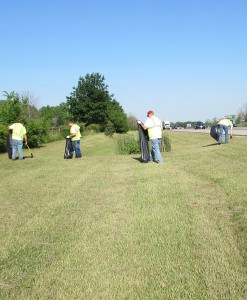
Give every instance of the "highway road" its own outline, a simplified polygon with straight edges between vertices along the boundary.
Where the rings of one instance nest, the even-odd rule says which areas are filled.
[[[197,130],[193,129],[172,129],[173,132],[184,132],[201,133],[205,133],[209,134],[210,132],[210,128],[205,128],[207,129],[195,129]],[[247,136],[247,128],[242,128],[234,127],[233,130],[233,135],[236,136]]]

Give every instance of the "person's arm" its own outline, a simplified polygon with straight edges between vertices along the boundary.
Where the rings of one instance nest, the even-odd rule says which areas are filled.
[[[27,136],[28,135],[24,134],[24,142],[26,146],[27,144]]]
[[[141,127],[145,130],[147,130],[147,128],[139,119],[137,122],[140,126],[141,124]]]
[[[230,139],[232,139],[233,135],[233,124],[231,124],[230,131]]]
[[[149,129],[142,123],[141,124],[142,128],[145,130]]]

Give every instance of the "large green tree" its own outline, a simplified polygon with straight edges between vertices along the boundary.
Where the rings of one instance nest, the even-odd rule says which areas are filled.
[[[70,110],[74,117],[78,121],[83,122],[87,125],[92,124],[99,124],[103,126],[107,123],[107,106],[110,100],[110,96],[108,90],[108,86],[104,82],[104,77],[98,73],[91,73],[93,74],[88,74],[84,77],[80,77],[78,83],[78,87],[73,87],[73,91],[69,97],[67,97],[67,103],[70,108]]]
[[[91,73],[93,74],[88,74],[84,77],[80,77],[78,83],[77,87],[73,87],[73,91],[69,97],[67,97],[67,103],[70,107],[70,111],[73,115],[75,120],[78,121],[83,122],[87,125],[94,124],[99,124],[103,131],[109,121],[113,123],[116,132],[125,132],[128,130],[127,117],[119,103],[109,94],[108,87],[105,83],[105,77],[98,73]]]

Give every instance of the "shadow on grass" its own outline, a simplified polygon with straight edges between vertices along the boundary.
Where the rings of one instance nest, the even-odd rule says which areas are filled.
[[[218,147],[218,143],[215,143],[211,144],[203,146],[203,147],[216,146],[217,145]]]

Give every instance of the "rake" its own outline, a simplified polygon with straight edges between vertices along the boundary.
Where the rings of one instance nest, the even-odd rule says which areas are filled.
[[[27,145],[27,149],[28,149],[32,159],[34,157],[33,154],[30,149],[27,143],[26,147]]]

